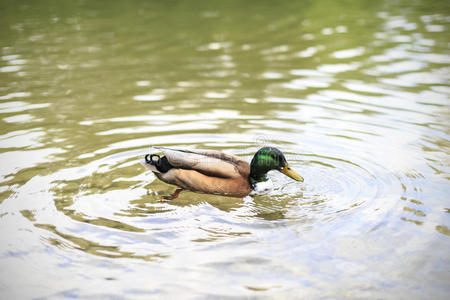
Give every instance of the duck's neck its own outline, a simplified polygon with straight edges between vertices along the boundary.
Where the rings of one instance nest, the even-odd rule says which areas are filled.
[[[249,184],[253,190],[258,182],[264,182],[268,180],[267,176],[267,172],[274,168],[273,166],[271,157],[258,151],[254,156],[250,164]]]
[[[267,173],[261,174],[253,173],[253,175],[251,170],[249,177],[249,183],[252,189],[254,189],[257,183],[262,182],[264,182],[268,180],[267,175],[266,177]]]

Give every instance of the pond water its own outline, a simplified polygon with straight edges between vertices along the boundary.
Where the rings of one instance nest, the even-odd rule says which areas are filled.
[[[196,1],[3,1],[0,6],[0,295],[1,299],[58,298],[115,298],[183,297],[419,298],[448,299],[450,292],[450,62],[449,45],[450,1],[444,1]],[[162,196],[171,194],[176,188],[162,182],[138,163],[153,145],[197,149],[218,149],[249,159],[262,145],[276,146],[284,152],[292,167],[306,179],[300,184],[276,172],[269,174],[276,187],[266,195],[238,199],[184,192],[172,202],[158,202]]]

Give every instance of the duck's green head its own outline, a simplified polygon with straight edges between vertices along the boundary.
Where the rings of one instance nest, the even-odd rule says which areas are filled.
[[[285,157],[282,152],[278,149],[274,147],[263,147],[257,151],[252,160],[250,166],[250,171],[249,180],[251,185],[254,186],[257,182],[266,181],[267,179],[266,175],[268,171],[273,170],[277,170],[290,177],[295,180],[303,182],[303,178],[298,174],[291,169],[288,164]]]

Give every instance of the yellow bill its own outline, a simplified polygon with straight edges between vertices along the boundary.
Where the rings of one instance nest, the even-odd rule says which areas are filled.
[[[288,164],[286,164],[283,169],[280,170],[280,172],[295,180],[302,182],[304,181],[303,177],[291,169]]]

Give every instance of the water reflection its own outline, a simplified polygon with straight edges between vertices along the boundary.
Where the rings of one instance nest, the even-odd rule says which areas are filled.
[[[257,3],[208,4],[196,2],[151,2],[104,5],[97,3],[54,4],[52,10],[42,10],[33,4],[7,4],[0,14],[2,22],[0,72],[0,222],[2,270],[17,272],[0,278],[3,298],[17,298],[17,291],[23,291],[23,298],[49,297],[35,286],[42,286],[58,297],[103,297],[91,286],[104,286],[105,278],[114,279],[113,295],[196,295],[216,297],[261,296],[297,297],[300,289],[305,297],[386,298],[386,286],[391,297],[403,297],[414,290],[419,298],[444,298],[448,289],[445,279],[448,243],[449,117],[449,66],[446,5],[443,0],[432,4],[355,1],[351,11],[340,1]],[[219,149],[250,159],[259,146],[277,145],[305,178],[304,185],[271,173],[275,189],[266,195],[239,199],[183,192],[177,200],[162,203],[159,199],[172,193],[174,188],[159,181],[137,162],[153,145]],[[218,281],[214,295],[208,289],[211,277]],[[30,287],[29,295],[18,285]],[[146,290],[150,279],[153,290]],[[43,283],[35,278],[50,278]]]

